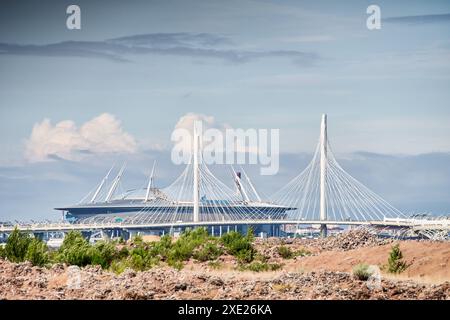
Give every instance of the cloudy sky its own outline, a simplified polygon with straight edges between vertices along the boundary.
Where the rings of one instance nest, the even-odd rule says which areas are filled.
[[[328,113],[330,140],[337,157],[347,171],[403,211],[429,211],[437,214],[450,212],[450,31],[450,3],[446,1],[273,1],[263,0],[210,1],[174,0],[152,1],[41,1],[5,0],[0,3],[0,181],[0,220],[53,218],[56,214],[51,208],[77,202],[95,186],[112,164],[127,160],[128,166],[123,188],[141,187],[154,159],[158,159],[158,181],[162,186],[170,182],[182,168],[170,163],[171,133],[177,124],[189,117],[202,117],[218,127],[280,129],[281,170],[277,176],[261,177],[257,166],[248,168],[262,193],[270,195],[306,166],[317,141],[321,113]],[[74,2],[81,7],[81,30],[67,30],[66,25],[66,7]],[[382,26],[380,30],[367,30],[367,6],[376,3],[381,8]]]

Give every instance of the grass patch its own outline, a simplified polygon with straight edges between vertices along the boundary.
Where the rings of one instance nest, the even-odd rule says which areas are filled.
[[[294,257],[294,253],[289,247],[285,246],[279,246],[278,248],[277,246],[277,251],[278,255],[279,255],[284,259],[292,259]]]
[[[274,271],[279,270],[282,266],[281,264],[275,263],[269,263],[257,261],[248,264],[242,265],[238,268],[242,271],[249,270],[247,271],[259,272]]]
[[[212,268],[212,269],[216,269],[217,270],[222,268],[222,263],[221,263],[218,261],[210,261],[209,263],[208,261],[208,266]]]
[[[278,255],[284,259],[292,259],[298,256],[302,256],[300,257],[311,255],[311,252],[303,248],[300,249],[296,251],[294,251],[290,248],[286,246],[283,245],[276,248]]]
[[[302,257],[311,255],[312,253],[308,250],[304,248],[302,248],[294,252],[295,257],[296,256],[298,256]]]
[[[365,281],[369,279],[369,278],[372,274],[369,270],[369,265],[365,264],[358,264],[353,268],[352,273],[355,278],[359,280]]]

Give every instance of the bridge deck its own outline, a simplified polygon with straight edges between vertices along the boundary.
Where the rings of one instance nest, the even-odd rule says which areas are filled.
[[[353,225],[381,226],[390,227],[408,227],[416,229],[427,229],[450,230],[450,220],[428,220],[406,219],[397,219],[399,220],[379,221],[344,221],[290,220],[251,220],[221,221],[180,222],[174,223],[157,223],[135,224],[112,223],[84,224],[54,224],[18,225],[17,228],[22,231],[37,232],[42,232],[80,230],[124,229],[129,230],[153,229],[173,227],[217,226],[238,225],[263,225],[267,224],[286,225],[302,225],[317,224],[338,225],[344,225],[348,226]],[[0,233],[9,233],[17,226],[0,226]]]

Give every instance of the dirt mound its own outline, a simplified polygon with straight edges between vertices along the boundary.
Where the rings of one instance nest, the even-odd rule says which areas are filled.
[[[406,271],[395,277],[413,279],[420,282],[435,283],[441,283],[446,281],[450,281],[450,243],[446,242],[416,241],[399,241],[400,246],[404,259],[408,266]],[[303,270],[307,271],[312,270],[316,271],[318,270],[341,271],[350,272],[354,266],[360,263],[364,263],[377,266],[381,269],[386,263],[393,244],[378,245],[371,247],[363,247],[345,251],[339,250],[324,251],[319,254],[300,258],[286,262],[285,270]],[[383,274],[383,277],[394,277],[389,274]]]

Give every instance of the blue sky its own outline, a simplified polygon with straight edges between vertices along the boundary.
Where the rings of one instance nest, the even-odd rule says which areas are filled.
[[[330,139],[334,150],[347,170],[400,209],[442,213],[450,211],[450,125],[450,3],[446,1],[132,1],[1,1],[0,8],[0,188],[0,219],[54,217],[53,206],[76,202],[90,190],[114,160],[126,159],[135,165],[129,170],[127,183],[131,186],[141,183],[154,158],[168,159],[171,133],[179,119],[188,113],[211,115],[217,124],[227,124],[237,128],[280,128],[282,172],[275,177],[263,177],[253,174],[267,195],[281,186],[303,168],[317,141],[321,113],[328,113]],[[82,30],[66,29],[66,7],[73,2],[81,6]],[[382,29],[371,31],[366,28],[366,9],[372,3],[381,7]],[[179,169],[161,161],[160,184],[168,183]],[[96,153],[92,145],[99,145],[99,139],[106,141]],[[80,134],[94,139],[80,141]]]

